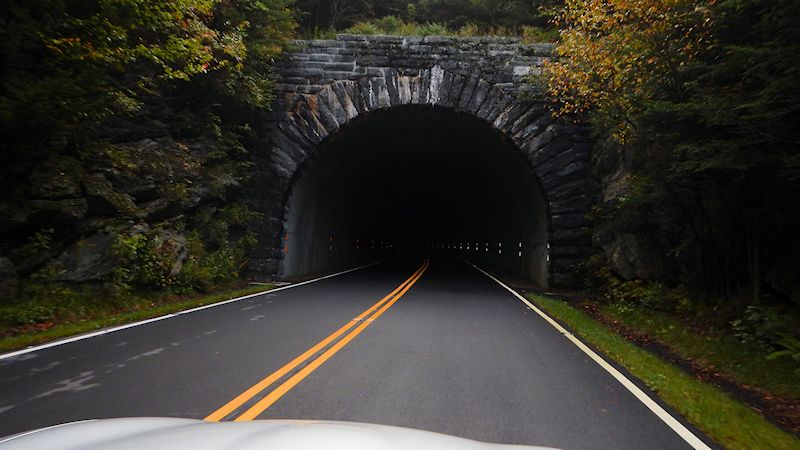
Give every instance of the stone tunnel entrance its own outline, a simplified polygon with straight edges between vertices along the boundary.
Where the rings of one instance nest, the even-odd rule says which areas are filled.
[[[376,111],[352,120],[320,145],[314,155],[296,172],[287,201],[281,276],[289,277],[322,272],[411,248],[428,248],[460,254],[469,259],[497,266],[532,280],[543,286],[548,286],[548,206],[537,178],[528,161],[508,138],[477,117],[447,108],[409,104]]]

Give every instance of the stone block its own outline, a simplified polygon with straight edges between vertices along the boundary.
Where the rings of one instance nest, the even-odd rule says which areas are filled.
[[[562,288],[581,289],[585,287],[585,283],[583,279],[577,273],[565,272],[559,272],[551,274],[551,285],[554,287]]]
[[[357,73],[353,71],[344,71],[324,70],[323,76],[330,80],[350,80],[355,79],[364,75],[366,75],[361,73]]]
[[[588,219],[585,213],[572,213],[568,214],[554,214],[551,218],[551,225],[553,229],[564,228],[576,228],[589,227],[592,225],[592,221]]]
[[[592,245],[592,227],[581,227],[583,228],[562,229],[554,230],[551,234],[551,242],[560,244],[571,244]]]
[[[321,68],[328,72],[332,71],[353,72],[356,67],[355,61],[349,61],[345,62],[321,62]]]
[[[342,40],[316,40],[306,41],[309,48],[326,48],[324,49],[333,48],[341,48],[345,46],[345,44]]]
[[[350,42],[352,41],[367,42],[367,38],[370,36],[360,35],[342,34],[338,34],[335,36],[337,41]]]
[[[585,258],[597,253],[598,251],[590,245],[570,245],[566,244],[554,245],[551,242],[551,248],[550,253],[554,259],[565,257],[568,258]]]
[[[586,262],[586,258],[579,258],[562,257],[558,258],[552,258],[551,263],[551,269],[553,273],[570,274],[574,274],[579,271],[582,264]]]

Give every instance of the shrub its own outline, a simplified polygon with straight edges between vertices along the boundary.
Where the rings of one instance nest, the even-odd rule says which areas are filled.
[[[468,23],[457,30],[456,35],[464,37],[468,37],[479,36],[483,34],[479,28],[477,24],[472,23]]]
[[[789,334],[795,329],[792,323],[791,316],[778,308],[758,305],[750,305],[745,310],[741,318],[731,322],[735,336],[744,343],[755,343],[770,351],[775,351],[784,346],[780,342],[791,344],[787,337],[793,337]]]
[[[148,289],[166,289],[172,286],[176,281],[175,265],[177,259],[178,249],[174,243],[164,238],[159,238],[158,231],[144,233],[137,233],[130,235],[119,234],[113,248],[119,262],[118,266],[114,271],[115,281],[122,286],[129,287],[128,283],[132,283],[141,288]]]
[[[375,35],[382,34],[382,30],[381,30],[374,24],[370,22],[359,22],[344,30],[344,33],[348,34],[365,35]]]
[[[416,34],[424,36],[433,35],[448,35],[452,34],[445,25],[437,23],[425,23],[427,24],[418,25]]]
[[[453,33],[444,25],[437,23],[431,23],[419,24],[411,22],[405,22],[395,16],[387,16],[371,21],[359,22],[345,30],[344,33],[351,34],[376,35],[384,34],[389,35],[404,35],[415,36],[442,35],[452,35]]]
[[[523,26],[522,29],[522,42],[527,44],[534,43],[549,43],[558,42],[559,34],[557,29],[547,29],[539,27]]]
[[[794,371],[800,375],[800,340],[793,336],[787,333],[780,333],[781,339],[777,341],[777,345],[783,349],[774,352],[767,356],[767,359],[773,359],[785,357],[792,358],[796,364],[797,362],[798,368]]]
[[[376,28],[380,30],[384,34],[396,34],[400,31],[405,28],[406,25],[403,20],[395,16],[390,15],[377,19],[373,22]]]
[[[0,308],[0,323],[9,326],[16,326],[31,325],[50,321],[54,316],[54,310],[53,305],[29,304],[19,304]]]

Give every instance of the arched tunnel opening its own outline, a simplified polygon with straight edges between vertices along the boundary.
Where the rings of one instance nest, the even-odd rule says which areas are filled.
[[[548,207],[537,178],[527,160],[508,138],[477,117],[448,109],[428,106],[404,106],[368,113],[354,119],[323,143],[312,158],[297,172],[288,200],[281,273],[286,278],[322,272],[403,251],[450,252],[473,261],[494,266],[531,280],[542,286],[548,286]]]

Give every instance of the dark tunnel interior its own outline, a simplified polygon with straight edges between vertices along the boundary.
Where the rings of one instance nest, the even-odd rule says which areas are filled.
[[[321,145],[314,157],[301,168],[294,183],[288,204],[282,275],[288,277],[317,273],[407,249],[423,249],[454,252],[468,259],[500,267],[546,286],[548,279],[547,233],[548,225],[546,202],[533,170],[513,144],[488,124],[472,116],[446,109],[427,106],[410,106],[375,112],[356,118]]]

